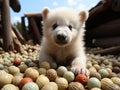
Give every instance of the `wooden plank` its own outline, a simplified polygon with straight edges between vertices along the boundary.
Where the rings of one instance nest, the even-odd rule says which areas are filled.
[[[2,22],[3,30],[3,35],[4,49],[5,51],[14,50],[14,47],[12,35],[11,23],[10,16],[9,4],[9,0],[3,0],[2,5],[2,10],[1,8],[2,12],[2,16],[1,14],[2,18]]]
[[[41,38],[42,38],[39,32],[39,30],[35,21],[34,18],[29,18],[30,24],[33,30],[33,32],[36,38],[38,43],[40,44],[41,42]]]
[[[23,43],[21,44],[25,44],[25,39],[24,38],[16,27],[12,25],[12,29],[16,35],[18,39]]]
[[[16,12],[19,12],[21,10],[21,6],[19,0],[10,0],[10,5],[12,9]]]
[[[23,16],[28,17],[42,17],[41,13],[39,12],[27,12],[23,14],[25,15]]]
[[[23,37],[27,40],[28,39],[27,36],[27,32],[25,24],[25,17],[23,16],[21,17],[22,25],[22,33]]]
[[[94,54],[107,55],[112,55],[119,54],[120,52],[120,46],[115,46],[117,47],[112,47],[100,50],[96,51],[91,52]]]
[[[93,43],[93,47],[94,46],[105,48],[116,46],[120,45],[120,36],[116,37],[112,37],[102,38],[96,38]]]
[[[116,20],[111,21],[107,23],[105,23],[95,28],[87,30],[86,33],[88,36],[87,35],[88,39],[91,35],[92,37],[93,38],[98,38],[103,37],[107,37],[120,36],[120,19],[116,19]]]

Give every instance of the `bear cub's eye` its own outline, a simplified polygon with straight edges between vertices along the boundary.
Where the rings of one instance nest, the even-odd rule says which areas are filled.
[[[68,25],[68,27],[71,31],[72,29],[72,25]]]
[[[57,28],[58,26],[58,24],[56,22],[55,25],[54,23],[52,27],[53,29],[53,30]]]

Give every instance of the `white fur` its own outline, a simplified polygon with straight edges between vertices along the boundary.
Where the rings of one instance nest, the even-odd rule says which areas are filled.
[[[86,58],[84,48],[84,44],[83,40],[84,30],[82,27],[84,22],[85,21],[88,16],[82,16],[86,19],[83,21],[80,20],[83,20],[81,15],[72,9],[64,8],[57,8],[59,9],[52,10],[48,10],[46,14],[46,12],[44,13],[45,9],[43,12],[43,18],[44,16],[43,23],[43,33],[44,33],[42,41],[40,53],[40,58],[39,56],[40,61],[44,61],[45,60],[49,62],[53,62],[54,61],[59,64],[62,65],[62,64],[64,65],[68,64],[69,61],[67,60],[70,60],[71,70],[72,71],[76,74],[81,73],[85,73],[83,74],[89,75],[89,73],[86,68]],[[59,33],[60,34],[67,36],[67,43],[62,45],[58,43],[56,43],[56,37]],[[53,28],[52,27],[54,23],[57,23],[58,25],[58,27],[53,30],[52,30]],[[68,27],[68,25],[72,25],[72,29],[71,31]],[[85,14],[83,15],[88,15],[85,11]]]

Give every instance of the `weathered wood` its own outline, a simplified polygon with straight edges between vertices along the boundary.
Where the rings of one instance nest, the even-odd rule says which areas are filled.
[[[23,14],[25,15],[21,18],[22,20],[22,25],[23,23],[22,27],[23,29],[24,31],[24,35],[26,32],[26,36],[28,33],[27,40],[28,40],[32,39],[34,42],[40,44],[42,35],[43,35],[42,28],[42,16],[40,12],[27,12]],[[28,27],[27,25],[28,30],[25,30],[24,28],[26,28],[25,23],[25,19],[29,20],[28,21]]]
[[[85,38],[86,44],[86,46],[94,46],[92,41],[94,40],[92,39],[102,38],[100,39],[104,38],[108,38],[113,37],[111,38],[115,37],[120,36],[120,28],[119,30],[120,26],[119,22],[120,24],[120,19],[116,19],[107,23],[102,24],[102,25],[92,29],[87,29]],[[103,41],[102,43],[104,44]],[[109,47],[109,44],[108,45]]]
[[[29,18],[30,26],[32,27],[33,31],[34,34],[36,38],[38,43],[40,44],[41,42],[41,36],[39,32],[39,30],[35,21],[34,18]]]
[[[88,31],[92,30],[92,29],[97,27],[110,21],[120,18],[120,13],[118,12],[113,11],[111,7],[112,3],[113,2],[110,2],[114,0],[107,0],[106,3],[99,2],[97,5],[90,10],[89,11],[90,14],[89,17],[86,22],[86,28]]]
[[[10,15],[9,4],[9,0],[3,0],[2,5],[2,10],[1,8],[2,12],[2,18],[3,32],[3,39],[4,45],[3,46],[5,47],[3,47],[5,51],[14,50],[13,40],[11,30],[12,32],[11,25],[11,21],[10,23],[11,19],[10,21]]]
[[[102,38],[96,38],[93,43],[93,46],[98,47],[107,48],[116,46],[120,46],[120,36],[116,37],[112,37]]]
[[[89,17],[86,22],[86,31],[85,36],[86,46],[91,47],[100,47],[104,48],[101,50],[97,50],[92,52],[92,53],[97,54],[105,55],[110,54],[120,54],[120,14],[119,10],[120,12],[119,6],[120,8],[120,1],[118,0],[101,0],[97,5],[90,10],[89,10],[90,12]]]
[[[112,0],[101,0],[96,6],[91,9],[90,10],[89,16],[93,16],[107,10],[112,7]]]
[[[101,50],[91,52],[94,54],[106,55],[110,54],[108,55],[112,54],[110,55],[120,54],[120,46],[115,46],[117,47],[112,47]]]
[[[21,17],[22,27],[22,34],[25,39],[28,40],[26,27],[25,24],[25,17],[23,16]]]
[[[25,39],[24,38],[16,27],[12,25],[12,29],[15,33],[18,38],[18,40],[20,40],[22,44],[25,44]]]
[[[97,27],[90,30],[90,29],[85,33],[89,36],[86,37],[92,36],[92,38],[98,38],[103,37],[107,37],[120,36],[120,19],[116,19],[107,23],[105,23]],[[97,22],[97,21],[96,20],[96,22]]]
[[[92,16],[101,12],[102,11],[104,11],[109,8],[105,7],[103,3],[102,2],[102,1],[98,3],[95,7],[90,10],[89,16]]]
[[[2,29],[2,25],[0,23],[0,29]]]
[[[33,12],[35,13],[30,12],[26,12],[25,14],[24,12],[24,16],[29,18],[30,17],[42,17],[40,12]]]
[[[12,9],[16,12],[19,12],[21,10],[21,6],[19,0],[10,0],[10,5]]]
[[[112,9],[117,12],[120,12],[120,0],[113,0],[112,5]]]
[[[13,43],[14,41],[13,45],[14,43],[14,50],[15,50],[22,53],[24,52],[24,50],[20,42],[14,32],[12,30]]]
[[[15,27],[12,27],[10,17],[10,13],[9,4],[10,6],[9,0],[2,0],[1,16],[2,18],[2,33],[3,43],[3,47],[5,51],[12,51],[16,50],[20,52],[23,52],[23,49],[21,44],[17,37],[17,36],[21,36],[19,35],[18,34],[18,33]]]

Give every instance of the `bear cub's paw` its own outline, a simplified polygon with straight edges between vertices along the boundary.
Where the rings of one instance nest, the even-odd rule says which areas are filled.
[[[88,69],[77,65],[74,66],[72,66],[71,69],[72,72],[77,75],[77,74],[82,73],[80,74],[85,74],[88,78],[90,73]]]

